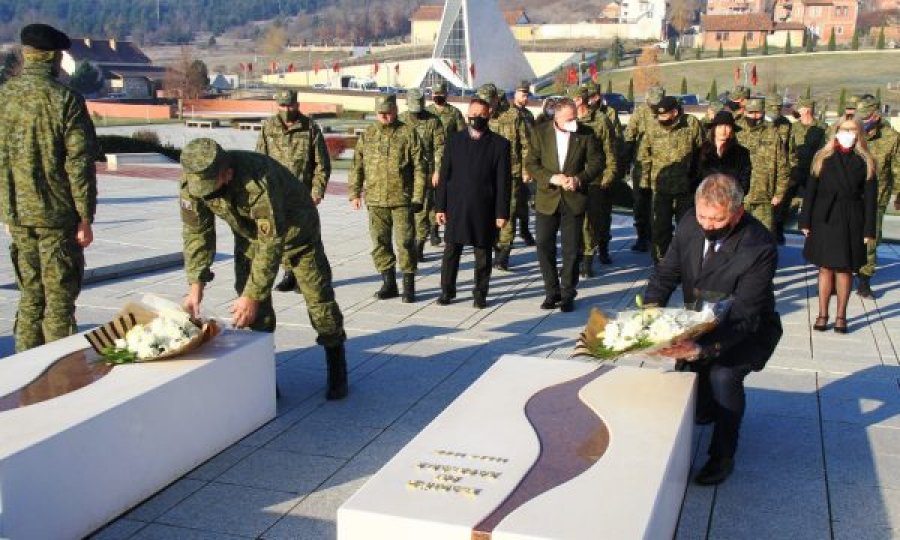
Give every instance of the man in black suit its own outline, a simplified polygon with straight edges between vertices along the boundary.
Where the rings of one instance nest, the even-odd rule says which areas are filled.
[[[562,312],[573,312],[580,261],[582,256],[582,229],[587,201],[588,183],[600,183],[603,159],[597,140],[590,128],[578,124],[575,104],[570,98],[558,100],[553,120],[534,127],[525,167],[537,184],[537,191],[535,196],[537,253],[545,288],[545,300],[541,305],[541,309],[553,309],[558,306]],[[558,231],[561,237],[562,251],[562,270],[558,272],[556,239]]]
[[[777,265],[777,244],[766,227],[743,209],[743,191],[732,177],[716,173],[706,178],[695,192],[695,212],[689,212],[680,222],[668,251],[651,276],[644,295],[646,304],[665,305],[678,284],[682,287],[685,305],[695,306],[704,301],[732,300],[730,309],[714,330],[694,341],[683,341],[663,350],[661,354],[678,360],[698,375],[697,423],[715,423],[709,450],[709,459],[694,479],[700,485],[713,485],[723,482],[732,472],[740,425],[745,410],[744,379],[750,372],[762,369],[775,349],[782,334],[780,318],[775,309],[773,281]]]
[[[468,129],[451,135],[447,140],[435,199],[436,223],[445,226],[445,245],[441,274],[441,294],[437,301],[441,305],[448,305],[456,295],[457,272],[463,247],[468,244],[474,246],[475,264],[474,306],[480,309],[485,307],[491,270],[491,251],[498,234],[510,217],[510,204],[512,180],[510,162],[510,142],[489,129],[490,105],[479,97],[471,101],[468,110]]]

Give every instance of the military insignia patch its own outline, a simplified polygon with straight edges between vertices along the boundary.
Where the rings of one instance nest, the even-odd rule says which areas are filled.
[[[261,236],[265,236],[267,237],[272,236],[273,230],[272,224],[269,220],[265,219],[261,219],[257,221],[258,231]]]
[[[194,206],[192,201],[185,199],[181,198],[180,201],[181,208],[188,211],[194,211]]]

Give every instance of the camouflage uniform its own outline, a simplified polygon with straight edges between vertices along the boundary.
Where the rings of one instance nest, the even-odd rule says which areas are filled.
[[[869,149],[876,163],[876,179],[878,183],[878,200],[876,226],[876,243],[867,245],[867,263],[860,269],[859,274],[870,278],[874,275],[876,268],[876,256],[877,244],[881,242],[883,220],[889,203],[892,191],[896,186],[895,182],[900,178],[900,134],[892,128],[887,120],[881,119],[875,127],[867,132],[866,137]]]
[[[410,110],[399,115],[399,121],[414,128],[418,135],[422,148],[422,156],[426,163],[425,174],[425,193],[422,209],[415,214],[415,235],[418,242],[419,254],[435,223],[433,208],[434,204],[434,187],[432,183],[432,174],[440,170],[445,146],[446,131],[439,118],[426,110],[412,111],[416,108],[410,103]],[[421,92],[417,89],[410,89],[407,95],[408,100],[414,100],[419,101],[421,110]]]
[[[530,208],[533,207],[533,199],[536,188],[536,182],[525,182],[523,177],[523,182],[519,189],[519,197],[522,202],[518,205],[519,215],[509,217],[518,221],[517,226],[518,232],[521,238],[525,241],[526,245],[534,245],[535,241],[529,227],[530,213]],[[527,139],[530,140],[531,132],[536,123],[536,119],[533,113],[525,106],[515,108],[524,123],[526,131],[528,135]],[[530,86],[527,81],[522,81],[516,90],[523,90],[530,93]],[[523,176],[525,172],[523,168]]]
[[[439,110],[435,104],[431,104],[426,107],[426,111],[438,117],[445,129],[445,134],[448,137],[457,132],[462,131],[466,128],[467,123],[461,111],[453,105],[447,103]]]
[[[736,134],[736,140],[750,151],[752,170],[750,188],[744,200],[746,210],[764,224],[769,230],[774,232],[774,208],[771,201],[775,196],[783,200],[787,190],[790,172],[790,165],[783,142],[776,127],[770,123],[762,120],[755,126],[750,126],[748,122]],[[751,98],[746,107],[749,111],[764,110],[764,100],[757,98]]]
[[[208,283],[215,277],[209,268],[214,260],[216,245],[215,216],[229,224],[234,236],[235,290],[239,295],[259,302],[258,314],[249,327],[256,331],[274,332],[276,325],[276,316],[272,305],[271,290],[280,261],[288,261],[305,300],[311,324],[318,334],[317,343],[325,347],[339,346],[345,339],[342,314],[334,296],[331,269],[321,240],[319,216],[308,190],[289,170],[270,157],[247,151],[224,151],[209,139],[198,139],[187,146],[182,157],[185,174],[181,184],[180,199],[186,274],[189,283]],[[196,174],[213,167],[230,166],[233,170],[233,179],[219,191],[203,196],[194,187]]]
[[[660,260],[665,254],[671,241],[674,229],[673,218],[677,221],[693,206],[693,195],[700,148],[703,141],[703,135],[698,121],[692,123],[685,114],[680,114],[673,125],[669,127],[662,126],[657,120],[653,120],[646,128],[640,147],[638,158],[641,165],[640,171],[643,176],[639,181],[643,185],[650,185],[652,192],[651,236],[652,242],[652,256],[654,261]],[[669,98],[665,98],[660,102],[661,106]]]
[[[414,128],[396,121],[388,125],[377,124],[369,127],[359,138],[355,151],[354,161],[349,177],[349,199],[353,200],[361,197],[365,191],[365,202],[368,208],[370,234],[373,244],[372,257],[377,270],[382,273],[394,270],[397,260],[394,253],[391,237],[392,231],[399,248],[399,267],[404,274],[414,274],[418,265],[414,247],[415,230],[413,206],[422,206],[425,192],[427,166],[419,138]]]
[[[633,162],[631,174],[634,201],[633,206],[634,226],[637,232],[638,242],[631,248],[642,251],[647,251],[644,247],[649,240],[651,235],[650,226],[652,193],[648,183],[650,177],[642,173],[640,160],[636,159],[639,154],[644,135],[648,127],[656,123],[652,109],[652,105],[656,104],[665,94],[664,88],[654,87],[647,91],[645,104],[636,106],[623,133],[623,165],[626,170]]]
[[[82,97],[55,79],[54,57],[60,52],[28,49],[25,53],[25,64],[21,75],[7,81],[0,90],[0,220],[8,226],[12,237],[10,253],[20,295],[15,325],[16,351],[20,352],[71,335],[76,331],[75,302],[80,292],[84,267],[83,250],[75,240],[79,222],[93,222],[97,199],[97,188],[94,162],[97,151],[94,128]]]
[[[810,173],[812,161],[816,152],[823,146],[826,126],[818,122],[808,125],[798,121],[791,124],[789,132],[790,141],[787,145],[792,159],[789,184],[787,192],[776,213],[776,225],[781,236],[792,211],[792,202],[805,186]],[[814,108],[814,102],[802,97],[797,103],[797,107],[807,107]]]

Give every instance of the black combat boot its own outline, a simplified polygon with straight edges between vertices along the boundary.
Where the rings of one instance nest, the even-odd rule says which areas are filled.
[[[382,300],[393,298],[399,296],[396,280],[396,274],[395,269],[391,269],[382,273],[383,283],[381,288],[375,293],[375,297]]]
[[[594,277],[595,276],[592,265],[593,261],[593,254],[584,254],[580,269],[580,276],[586,278]]]
[[[497,249],[494,263],[493,267],[498,270],[509,271],[509,260],[511,248],[508,246]]]
[[[784,224],[779,222],[776,226],[776,241],[778,245],[785,245],[786,239],[784,232]]]
[[[407,303],[415,303],[415,274],[409,273],[403,273],[402,296],[402,302]]]
[[[327,365],[327,385],[328,385],[326,397],[329,400],[337,400],[342,399],[347,396],[348,390],[347,369],[344,344],[325,348]]]
[[[418,261],[424,261],[425,258],[424,251],[426,240],[418,240],[416,247],[416,255]]]
[[[630,247],[630,251],[641,252],[645,252],[649,251],[649,245],[647,239],[644,237],[639,235],[636,242]]]
[[[528,226],[529,225],[528,220],[520,220],[520,229],[521,231],[520,236],[524,242],[526,246],[530,247],[535,245],[535,240]]]
[[[297,286],[297,281],[292,271],[286,271],[282,280],[274,287],[276,291],[283,292],[289,292],[295,290]]]
[[[612,260],[609,254],[608,248],[601,246],[598,250],[598,259],[601,264],[606,265],[612,264]]]
[[[858,282],[857,293],[860,297],[868,299],[874,299],[874,294],[870,286],[870,276],[859,274],[857,277]]]
[[[435,247],[441,245],[441,238],[439,234],[439,225],[432,225],[430,233],[430,244]]]

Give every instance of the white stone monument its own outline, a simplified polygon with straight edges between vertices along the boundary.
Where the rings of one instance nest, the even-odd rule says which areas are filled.
[[[479,540],[672,538],[675,529],[689,473],[694,411],[694,374],[505,355],[338,509],[338,540],[380,539]]]

